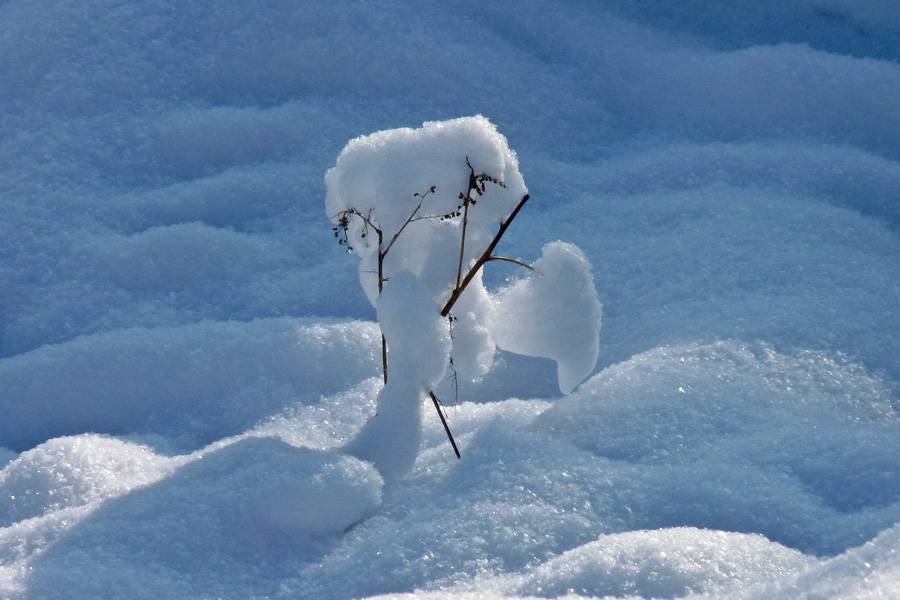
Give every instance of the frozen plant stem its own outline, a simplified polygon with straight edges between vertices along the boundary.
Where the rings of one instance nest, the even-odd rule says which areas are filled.
[[[469,161],[467,156],[466,163],[470,170],[470,174],[467,191],[463,201],[463,206],[462,225],[458,266],[455,287],[459,288],[461,280],[464,256],[466,233],[468,218],[468,210],[472,200],[471,193],[477,189],[478,183],[476,178],[474,169]]]
[[[379,233],[379,264],[381,262],[394,243],[399,237],[407,226],[413,221],[418,220],[416,216],[421,207],[424,200],[427,195],[435,191],[435,186],[432,186],[429,190],[423,194],[416,193],[414,196],[420,196],[420,201],[410,215],[403,224],[393,236],[385,249],[381,250],[382,240],[380,230]],[[380,287],[378,291],[382,291]],[[429,217],[421,217],[424,218],[431,218]]]
[[[378,260],[378,291],[380,295],[383,289],[384,278],[383,275],[383,265],[384,255],[387,251],[383,252],[381,250],[383,239],[382,231],[380,229],[376,229],[378,237],[378,245],[379,249]],[[385,337],[382,332],[381,339],[381,348],[383,368],[383,381],[386,385],[388,376],[387,355],[387,347]]]
[[[441,311],[440,315],[446,317],[462,293],[474,276],[488,260],[510,260],[514,262],[519,262],[512,259],[507,259],[491,256],[494,250],[505,232],[521,208],[530,197],[530,194],[525,194],[507,219],[501,222],[499,230],[487,248],[467,273],[461,284],[457,285]]]
[[[491,256],[487,259],[490,261],[496,260],[497,261],[504,261],[513,263],[533,271],[535,270],[533,266],[518,260],[507,257],[497,256]]]
[[[454,438],[451,432],[441,409],[439,401],[433,391],[429,390],[429,394],[436,409],[446,433],[452,446],[457,458],[461,458],[461,455]]]

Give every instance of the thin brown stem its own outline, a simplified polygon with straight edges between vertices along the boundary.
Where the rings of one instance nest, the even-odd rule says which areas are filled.
[[[460,249],[458,268],[455,287],[459,288],[461,279],[465,248],[465,244],[467,224],[467,217],[469,205],[469,199],[468,198],[464,201]]]
[[[384,259],[386,252],[382,251],[381,249],[383,238],[381,230],[376,230],[378,235],[378,268],[377,272],[378,278],[378,289],[379,295],[382,293],[384,280],[383,267]]]
[[[493,260],[510,262],[521,266],[533,271],[535,270],[533,266],[518,260],[506,257],[498,256],[495,255],[488,258],[488,260],[493,261]]]
[[[403,231],[409,224],[415,220],[416,215],[420,209],[424,200],[424,195],[417,206],[401,227],[399,229],[392,237],[390,241],[383,251],[380,250],[380,243],[379,246],[379,250],[382,257],[387,254],[387,253]]]
[[[469,206],[472,202],[472,190],[477,189],[478,183],[476,178],[474,169],[469,161],[467,156],[466,163],[470,171],[470,175],[468,184],[466,194],[463,198],[463,208],[462,227],[457,275],[455,284],[455,288],[460,288],[464,258],[468,211]]]
[[[381,338],[381,348],[383,368],[383,381],[386,385],[388,376],[387,359],[387,348],[385,336],[382,333]]]
[[[378,236],[378,246],[379,250],[378,259],[378,287],[379,297],[382,292],[384,280],[383,270],[384,252],[382,252],[381,247],[383,239],[382,231],[380,229],[376,229]],[[387,382],[388,374],[387,349],[385,336],[382,333],[381,338],[381,348],[383,368],[383,380],[386,385]]]
[[[437,411],[443,426],[455,453],[458,459],[461,457],[460,452],[441,409],[439,401],[433,391],[429,390],[429,394]]]
[[[442,309],[441,316],[446,316],[476,273],[480,270],[484,263],[491,259],[492,253],[507,229],[526,201],[530,198],[529,194],[525,194],[507,219],[501,222],[499,230],[487,248],[467,273],[461,284],[455,287],[450,297]]]

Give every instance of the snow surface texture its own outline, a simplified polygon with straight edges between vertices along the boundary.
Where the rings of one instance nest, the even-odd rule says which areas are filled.
[[[543,2],[259,2],[5,0],[0,12],[0,447],[0,598],[478,598],[590,596],[728,599],[894,598],[900,595],[900,427],[896,416],[900,393],[900,11],[893,0],[794,0]],[[440,390],[463,457],[455,460],[434,414],[423,414],[422,445],[409,478],[386,482],[372,466],[341,451],[375,411],[381,369],[376,311],[359,285],[355,261],[333,239],[322,209],[323,177],[348,140],[372,132],[483,113],[510,141],[532,197],[501,241],[500,252],[533,264],[555,239],[575,242],[591,265],[604,309],[603,337],[594,374],[570,395],[560,399],[554,362],[499,352],[480,382],[460,381],[459,396]],[[521,267],[497,264],[484,271],[485,290],[515,289]]]
[[[339,241],[360,257],[359,274],[364,291],[377,310],[377,316],[386,344],[383,366],[385,385],[379,394],[375,414],[348,448],[354,455],[373,462],[382,474],[393,479],[411,473],[421,442],[422,404],[451,369],[454,379],[480,380],[491,368],[497,347],[519,354],[556,360],[560,390],[567,394],[593,371],[599,352],[600,305],[586,257],[575,246],[558,242],[544,247],[544,256],[530,269],[535,275],[498,291],[494,299],[484,287],[481,274],[482,258],[528,198],[515,155],[489,120],[479,116],[425,124],[421,129],[387,130],[350,141],[326,175],[326,209]]]

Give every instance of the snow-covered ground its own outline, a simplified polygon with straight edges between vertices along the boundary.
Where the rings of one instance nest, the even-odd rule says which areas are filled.
[[[0,0],[0,598],[432,598],[603,596],[653,598],[893,598],[900,595],[900,5],[893,0],[568,1],[396,1]],[[409,478],[386,481],[373,465],[341,450],[373,413],[381,384],[380,333],[352,257],[336,242],[325,209],[325,175],[349,140],[372,132],[479,114],[490,118],[515,152],[531,198],[501,241],[502,254],[533,263],[555,239],[576,243],[590,262],[603,309],[599,359],[592,377],[561,397],[554,362],[500,353],[483,381],[440,390],[463,458],[456,460],[435,412],[426,410],[421,451]],[[517,266],[490,264],[483,275],[489,290],[521,276]]]

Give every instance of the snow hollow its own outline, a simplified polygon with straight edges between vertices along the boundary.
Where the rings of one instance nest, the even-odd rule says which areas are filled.
[[[900,11],[893,1],[640,2],[262,2],[5,0],[0,15],[0,598],[624,598],[891,598],[900,594],[900,143]],[[370,263],[337,242],[325,203],[402,189],[456,207],[468,176],[462,138],[475,175],[482,173],[497,210],[472,225],[473,254],[525,192],[531,195],[498,245],[498,253],[541,270],[540,278],[513,262],[490,261],[456,311],[452,339],[443,319],[432,319],[458,267],[459,244],[429,229],[427,254],[392,247],[382,306]],[[412,407],[394,431],[367,433],[384,406],[381,335],[393,336],[397,385]],[[394,153],[394,164],[375,164],[365,150],[441,123],[457,123],[448,139]],[[430,400],[420,395],[424,381],[440,399],[462,457],[456,458]],[[461,182],[414,167],[443,160],[461,167]],[[562,295],[562,309],[499,314]],[[402,450],[400,458],[373,453],[375,447]]]

